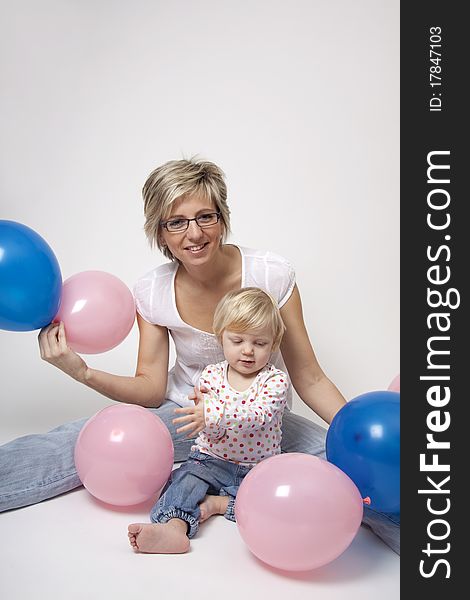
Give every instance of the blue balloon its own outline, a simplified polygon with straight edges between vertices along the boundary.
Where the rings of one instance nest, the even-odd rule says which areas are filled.
[[[59,264],[52,250],[45,240],[32,229],[20,223],[6,220],[0,220],[0,329],[15,331],[30,331],[41,328],[51,322],[59,310],[62,288],[62,279]]]
[[[363,498],[369,497],[371,509],[389,513],[400,513],[400,394],[392,391],[377,391],[363,394],[353,399],[341,408],[333,419],[327,433],[326,444],[327,459],[348,475],[358,487]]]

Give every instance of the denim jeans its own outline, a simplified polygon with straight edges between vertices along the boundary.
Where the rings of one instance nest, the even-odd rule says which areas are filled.
[[[206,494],[229,496],[229,503],[224,516],[231,521],[235,521],[234,510],[234,504],[237,491],[245,475],[250,471],[249,467],[218,459],[194,449],[190,453],[188,459],[180,468],[174,470],[159,499],[153,508],[150,515],[152,522],[159,523],[165,523],[172,518],[178,518],[188,522],[188,537],[192,538],[198,530],[200,513],[199,504],[204,498]]]
[[[0,446],[0,512],[34,504],[74,489],[81,485],[74,465],[74,448],[79,432],[88,419],[82,419],[58,427],[47,433],[24,436]],[[281,451],[286,452],[302,452],[325,458],[325,444],[326,430],[319,425],[290,411],[286,411],[283,418]],[[398,515],[382,514],[365,507],[363,523],[395,551],[399,554],[400,525]],[[175,463],[187,460],[193,440],[186,440],[182,434],[177,435],[172,421],[176,404],[171,401],[166,401],[157,409],[149,409],[161,418],[167,426],[172,436],[175,453]]]

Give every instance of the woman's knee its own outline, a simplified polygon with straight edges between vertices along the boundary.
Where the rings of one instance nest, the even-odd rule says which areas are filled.
[[[301,452],[325,458],[325,443],[327,430],[320,425],[290,411],[286,411],[283,418],[281,448],[282,452]]]

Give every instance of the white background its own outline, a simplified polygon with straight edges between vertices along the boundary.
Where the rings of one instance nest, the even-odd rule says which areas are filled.
[[[63,279],[83,270],[100,269],[115,274],[131,287],[139,276],[165,260],[157,251],[151,252],[144,237],[141,188],[149,172],[162,162],[198,154],[221,165],[227,176],[234,240],[241,245],[274,251],[295,263],[307,326],[321,366],[348,399],[370,390],[386,388],[399,369],[399,2],[367,0],[230,1],[226,0],[166,1],[21,0],[2,3],[0,42],[2,93],[0,100],[1,218],[16,220],[33,228],[49,242],[61,265]],[[1,382],[0,424],[3,436],[44,430],[70,419],[90,416],[110,402],[39,359],[35,332],[0,332]],[[91,366],[120,374],[133,374],[137,347],[137,329],[115,350],[86,358]],[[297,400],[294,408],[307,416],[310,411]]]

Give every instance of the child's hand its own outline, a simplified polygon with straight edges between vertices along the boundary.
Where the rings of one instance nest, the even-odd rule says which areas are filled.
[[[204,393],[208,393],[210,392],[209,388],[208,388],[203,385],[199,388],[196,386],[194,386],[194,392],[188,395],[189,399],[194,401],[195,404],[201,403],[203,400],[203,395]]]
[[[203,394],[209,391],[207,388],[203,387],[199,390],[195,385],[194,390],[194,394],[189,395],[188,398],[194,401],[195,406],[185,407],[175,409],[175,413],[186,415],[184,416],[173,419],[173,424],[185,424],[175,430],[178,433],[186,433],[186,438],[192,438],[206,427],[205,420],[204,409]]]

